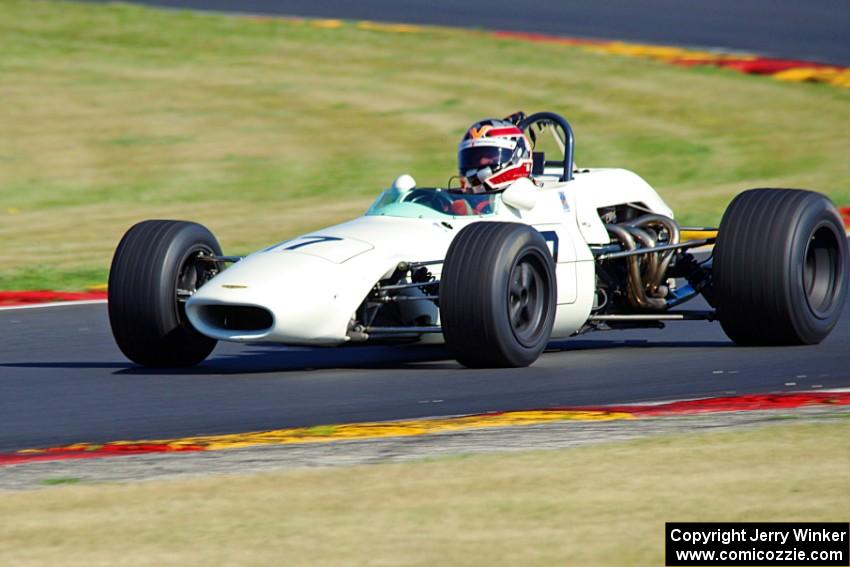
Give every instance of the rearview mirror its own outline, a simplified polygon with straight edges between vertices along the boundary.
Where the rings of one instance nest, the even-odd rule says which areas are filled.
[[[507,188],[502,194],[502,201],[506,204],[512,207],[523,210],[530,211],[536,206],[538,199],[538,190],[534,183],[528,178],[520,178]]]

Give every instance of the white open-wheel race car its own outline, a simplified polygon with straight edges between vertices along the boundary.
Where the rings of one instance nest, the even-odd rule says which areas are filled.
[[[549,341],[595,330],[660,326],[677,320],[718,320],[726,334],[738,345],[783,345],[819,343],[832,329],[841,315],[847,289],[847,241],[842,221],[832,201],[819,193],[789,189],[754,189],[738,194],[727,208],[718,229],[681,227],[657,192],[637,174],[621,169],[575,169],[573,130],[562,116],[545,111],[524,118],[518,125],[533,141],[548,130],[561,148],[555,161],[535,151],[532,174],[500,192],[469,194],[450,189],[418,187],[409,175],[400,176],[360,218],[276,244],[244,257],[224,256],[214,235],[202,225],[185,221],[149,220],[130,227],[115,251],[108,283],[108,308],[112,331],[120,349],[130,360],[145,366],[185,367],[204,361],[218,341],[321,346],[443,338],[451,354],[463,365],[474,367],[521,367],[535,362]],[[679,306],[701,294],[710,309],[684,310]],[[696,254],[693,250],[713,244],[711,254]]]

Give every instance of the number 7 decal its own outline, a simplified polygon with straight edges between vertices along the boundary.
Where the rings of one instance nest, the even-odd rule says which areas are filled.
[[[543,236],[547,243],[551,243],[551,252],[555,263],[558,263],[559,239],[557,233],[554,231],[542,231],[541,234]]]
[[[340,241],[344,239],[338,237],[320,236],[309,236],[297,239],[301,241],[294,244],[284,248],[281,250],[293,250],[321,242],[336,241]]]

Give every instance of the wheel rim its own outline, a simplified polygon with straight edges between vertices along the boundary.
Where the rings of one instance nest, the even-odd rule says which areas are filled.
[[[807,302],[814,315],[821,319],[828,317],[834,305],[839,289],[839,283],[838,279],[842,269],[840,247],[834,230],[828,225],[824,225],[815,230],[808,242],[803,269],[803,287]]]
[[[176,280],[175,291],[175,305],[180,321],[186,321],[185,306],[189,298],[217,272],[217,263],[207,262],[199,259],[203,256],[211,256],[215,253],[207,246],[199,246],[190,250],[185,256],[181,263]]]
[[[511,270],[508,289],[508,315],[511,328],[518,341],[525,346],[530,347],[536,343],[544,329],[547,309],[547,288],[539,262],[532,255],[526,255],[518,260]]]

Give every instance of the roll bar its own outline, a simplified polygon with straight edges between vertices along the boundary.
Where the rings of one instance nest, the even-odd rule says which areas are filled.
[[[563,132],[564,148],[563,174],[559,180],[563,182],[571,180],[573,176],[574,148],[574,135],[571,127],[567,120],[562,116],[553,112],[538,112],[524,118],[518,125],[523,131],[527,131],[534,125],[538,123],[549,125],[553,124],[559,126]]]

